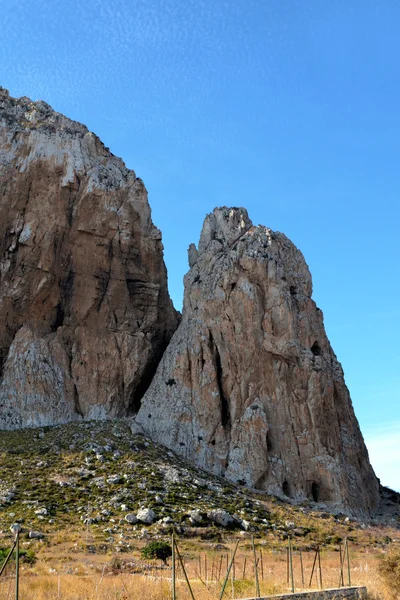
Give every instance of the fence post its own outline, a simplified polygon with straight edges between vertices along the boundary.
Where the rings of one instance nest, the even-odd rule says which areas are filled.
[[[20,530],[18,530],[16,534],[16,579],[15,596],[16,600],[19,600],[19,538]]]
[[[341,542],[339,546],[340,560],[340,566],[339,583],[339,587],[344,587],[343,567],[344,565],[344,556],[342,552],[342,547]]]
[[[318,546],[318,563],[319,567],[320,583],[320,589],[323,589],[322,572],[321,564],[320,553],[320,549]]]
[[[176,567],[175,562],[175,544],[174,533],[172,533],[172,600],[176,600],[176,589],[175,570]]]
[[[294,593],[294,581],[293,566],[292,551],[291,538],[289,535],[288,540],[289,556],[290,568],[291,588],[291,592]]]
[[[256,593],[257,597],[260,597],[260,591],[258,575],[258,569],[254,541],[254,536],[252,536],[252,544],[254,563],[255,577],[256,589]]]
[[[1,576],[13,552],[15,548],[16,544],[16,540],[15,540],[13,545],[7,556],[5,561],[2,566],[0,572],[0,576]]]
[[[220,558],[218,574],[218,582],[220,581],[222,568],[223,556],[223,554],[221,554]]]
[[[286,551],[286,577],[287,585],[289,585],[289,575],[290,571],[289,566],[289,549],[287,546]]]
[[[348,540],[346,537],[346,541],[347,559],[348,575],[348,579],[349,587],[351,587],[351,576],[350,567],[349,548]]]
[[[229,577],[229,576],[236,553],[239,543],[240,540],[238,540],[235,547],[227,572],[221,591],[220,598],[220,600],[222,600]]]
[[[302,582],[302,586],[304,590],[304,571],[303,566],[302,553],[301,549],[299,549],[300,559],[301,570]]]
[[[311,585],[315,568],[317,558],[319,550],[319,546],[318,545],[316,551],[315,555],[312,569],[310,578],[309,587],[311,587]]]
[[[184,564],[183,560],[179,551],[178,546],[175,540],[174,539],[175,548],[179,561],[181,565],[184,576],[189,589],[192,600],[196,600],[195,599],[186,570]]]
[[[264,571],[263,558],[263,554],[261,548],[260,550],[260,559],[261,569],[261,573],[262,581],[264,581]]]

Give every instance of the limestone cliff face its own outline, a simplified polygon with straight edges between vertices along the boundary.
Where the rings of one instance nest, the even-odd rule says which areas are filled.
[[[178,323],[178,318],[168,295],[160,232],[152,223],[146,190],[141,180],[117,158],[84,126],[60,115],[43,102],[32,103],[28,98],[12,99],[4,89],[0,89],[0,429],[65,422],[77,418],[102,418],[108,416],[125,416],[136,411],[161,355]]]
[[[284,235],[260,226],[254,227],[244,209],[218,208],[206,218],[197,250],[192,244],[189,250],[190,270],[186,276],[183,318],[166,351],[151,385],[144,397],[134,425],[141,428],[154,439],[176,450],[202,467],[227,478],[284,497],[312,500],[366,514],[372,514],[378,504],[378,482],[372,470],[344,380],[343,373],[325,333],[322,314],[311,298],[313,282],[302,254]]]

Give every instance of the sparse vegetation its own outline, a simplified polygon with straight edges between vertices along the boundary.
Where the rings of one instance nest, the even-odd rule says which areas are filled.
[[[20,560],[24,563],[32,565],[36,563],[36,556],[34,550],[29,549],[27,550],[19,550],[19,556]],[[9,548],[0,548],[0,566],[2,566],[8,555],[10,550]],[[15,560],[16,552],[14,550],[10,559],[11,561]]]
[[[157,559],[162,561],[167,566],[167,560],[172,554],[172,549],[171,545],[166,542],[160,541],[153,541],[142,548],[141,552],[141,556],[146,559]]]
[[[392,547],[382,558],[379,568],[379,572],[385,584],[387,597],[397,600],[400,598],[400,548],[394,548]]]
[[[377,559],[400,534],[394,521],[393,528],[359,523],[340,514],[334,515],[317,511],[312,503],[298,506],[248,490],[197,469],[175,454],[139,435],[133,435],[126,421],[107,421],[64,425],[57,427],[0,433],[0,545],[7,553],[13,539],[9,526],[17,521],[22,525],[21,550],[27,556],[21,563],[21,593],[26,600],[50,600],[57,598],[60,585],[63,600],[121,598],[128,595],[133,599],[143,599],[143,585],[146,584],[146,598],[157,600],[169,598],[170,569],[142,555],[142,549],[154,542],[170,545],[172,530],[178,534],[180,548],[199,600],[214,599],[221,584],[214,581],[217,568],[223,574],[236,539],[241,539],[236,566],[235,595],[253,595],[251,535],[255,535],[256,553],[263,552],[265,573],[262,587],[265,593],[276,593],[287,590],[285,552],[289,534],[296,549],[302,549],[306,569],[312,569],[313,549],[320,544],[326,585],[338,586],[339,543],[346,537],[351,541],[352,582],[368,584],[378,600],[393,599],[380,582],[393,576],[396,563],[385,557],[382,562]],[[220,527],[206,516],[212,508],[227,511],[235,520],[231,527]],[[135,521],[141,507],[152,509],[156,516],[152,524]],[[0,578],[0,597],[7,597],[11,579]],[[32,531],[41,532],[43,539],[32,539],[28,534]],[[199,577],[205,582],[204,558],[208,569],[206,588]],[[179,597],[185,599],[186,593],[180,581]],[[377,564],[385,565],[386,574],[377,572]],[[157,579],[142,578],[143,573],[151,574]],[[28,564],[29,556],[37,558],[35,564]],[[300,580],[297,564],[296,587]],[[387,590],[396,588],[388,583]],[[7,570],[12,573],[13,562]],[[245,557],[247,561],[243,576]]]

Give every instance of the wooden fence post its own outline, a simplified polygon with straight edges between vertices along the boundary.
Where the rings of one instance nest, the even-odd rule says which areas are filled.
[[[258,569],[254,541],[254,536],[252,536],[252,544],[254,563],[255,576],[256,590],[256,594],[258,598],[260,595],[260,591],[258,575]]]
[[[174,532],[172,535],[172,600],[176,600],[176,588],[175,569],[176,568],[175,561],[175,545]]]
[[[183,560],[179,551],[178,546],[175,540],[174,541],[175,545],[175,549],[181,566],[185,579],[189,589],[192,600],[196,600],[195,599],[186,570],[184,564]]]
[[[291,588],[291,592],[294,593],[294,581],[293,566],[292,547],[291,541],[291,537],[289,535],[288,542],[289,554],[290,570]]]
[[[229,577],[233,562],[234,561],[238,546],[239,546],[239,540],[238,540],[235,547],[227,572],[221,591],[220,598],[220,600],[222,600],[225,590]]]
[[[304,571],[303,566],[302,553],[301,549],[299,549],[300,559],[301,572],[302,580],[302,586],[304,590]]]

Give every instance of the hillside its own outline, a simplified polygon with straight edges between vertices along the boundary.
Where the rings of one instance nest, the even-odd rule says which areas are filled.
[[[281,545],[290,534],[306,547],[318,544],[333,545],[348,535],[357,544],[365,546],[385,543],[388,527],[400,527],[399,513],[390,516],[387,509],[394,508],[399,496],[385,499],[386,509],[381,518],[365,523],[357,521],[339,512],[333,515],[326,512],[323,506],[310,502],[297,505],[233,484],[198,469],[169,450],[140,435],[133,435],[126,421],[92,422],[2,433],[0,437],[1,476],[0,481],[0,510],[2,545],[10,538],[9,526],[14,522],[21,522],[26,532],[33,531],[42,534],[46,543],[53,544],[55,534],[91,531],[93,551],[102,553],[128,551],[133,541],[151,535],[169,536],[173,529],[183,537],[214,540],[226,535],[253,535],[265,537],[270,546]],[[155,514],[152,524],[136,522],[136,516],[141,508],[151,509]],[[78,550],[85,552],[84,544]]]

